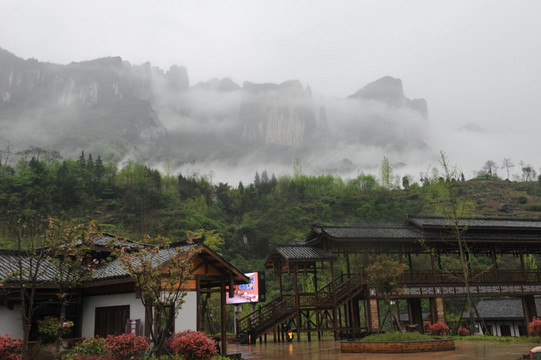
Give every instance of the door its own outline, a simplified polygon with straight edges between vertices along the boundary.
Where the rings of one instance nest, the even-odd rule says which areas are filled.
[[[95,327],[94,336],[106,337],[108,335],[119,335],[124,333],[126,322],[130,316],[130,308],[129,304],[124,306],[96,307],[95,312]]]

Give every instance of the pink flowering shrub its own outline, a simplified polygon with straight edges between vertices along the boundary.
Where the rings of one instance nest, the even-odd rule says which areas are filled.
[[[173,334],[165,343],[166,348],[176,355],[181,355],[186,360],[210,360],[213,356],[217,355],[216,342],[208,338],[204,332],[188,330]]]
[[[537,318],[538,317],[533,317],[532,321],[528,324],[528,330],[531,335],[536,336],[541,336],[541,319]]]
[[[438,323],[433,324],[428,327],[428,332],[433,335],[439,336],[446,335],[449,331],[449,327],[444,323],[440,321],[436,322]]]
[[[467,336],[471,333],[470,332],[467,328],[461,327],[459,327],[457,331],[457,335],[460,336]]]
[[[124,360],[141,358],[143,353],[149,349],[149,342],[147,338],[143,336],[138,336],[134,334],[121,334],[123,335],[114,336],[110,335],[105,338],[105,346],[109,351],[114,360]]]
[[[20,360],[22,352],[22,339],[15,339],[11,338],[7,333],[5,336],[0,335],[0,359],[5,360]]]

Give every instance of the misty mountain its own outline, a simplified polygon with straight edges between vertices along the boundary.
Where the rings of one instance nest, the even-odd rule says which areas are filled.
[[[238,171],[244,167],[249,172],[265,167],[277,172],[281,169],[291,169],[294,158],[300,159],[307,172],[343,172],[356,173],[379,164],[384,155],[406,164],[425,161],[434,155],[424,141],[428,114],[426,101],[422,99],[411,100],[404,95],[401,80],[385,77],[367,85],[349,97],[341,99],[327,98],[313,94],[312,90],[296,79],[277,84],[258,84],[245,81],[242,86],[229,79],[213,79],[190,86],[187,68],[173,65],[167,72],[149,64],[133,65],[116,56],[62,65],[21,58],[0,48],[0,141],[3,148],[9,143],[16,152],[32,146],[58,151],[64,156],[76,157],[82,150],[105,156],[111,154],[117,159],[133,159],[158,165],[167,161],[176,168],[221,171]]]

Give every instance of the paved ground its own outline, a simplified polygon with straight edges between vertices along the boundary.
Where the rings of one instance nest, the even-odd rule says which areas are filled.
[[[456,341],[456,351],[449,351],[409,354],[341,354],[340,349],[340,342],[329,339],[321,341],[305,341],[289,343],[274,343],[270,342],[266,344],[248,345],[228,344],[228,353],[242,353],[242,359],[284,359],[307,360],[360,360],[364,359],[377,360],[470,360],[480,359],[501,360],[513,360],[521,358],[522,354],[528,354],[530,348],[539,345],[531,343],[500,343],[476,341]]]

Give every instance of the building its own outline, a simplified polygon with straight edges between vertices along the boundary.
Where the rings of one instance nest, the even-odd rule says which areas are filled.
[[[124,269],[117,258],[99,267],[89,280],[85,281],[80,288],[74,289],[66,313],[66,319],[75,322],[70,337],[86,337],[114,335],[129,331],[148,336],[150,331],[146,319],[153,315],[152,310],[143,306],[133,279]],[[224,340],[226,332],[225,316],[226,298],[235,284],[243,284],[250,280],[240,271],[204,244],[192,245],[178,245],[176,246],[190,246],[195,248],[192,271],[193,279],[189,281],[186,287],[187,293],[172,330],[176,332],[189,329],[196,330],[203,330],[203,294],[221,293],[221,335]],[[37,321],[47,316],[58,316],[60,309],[57,295],[58,289],[54,282],[55,268],[51,262],[45,261],[41,264],[36,299],[37,305],[30,338],[37,338]],[[0,334],[8,333],[14,337],[22,337],[21,305],[20,286],[15,279],[11,281],[4,281],[0,289]],[[25,269],[32,269],[31,261],[15,251],[2,251],[0,255],[0,279],[8,279],[16,270],[20,259]],[[105,257],[113,251],[109,241],[116,239],[110,235],[104,235],[94,240],[96,257]],[[165,266],[173,253],[172,249],[159,249],[159,266]],[[114,246],[132,246],[132,242],[123,242],[115,241]],[[226,346],[224,341],[222,348],[225,353]]]

